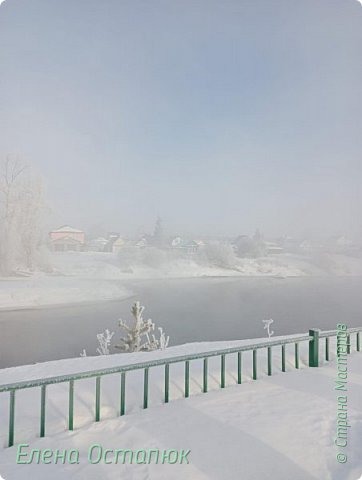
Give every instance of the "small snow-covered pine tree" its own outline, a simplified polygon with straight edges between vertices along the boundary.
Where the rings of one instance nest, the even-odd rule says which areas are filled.
[[[162,328],[158,328],[160,336],[160,339],[150,332],[155,330],[155,325],[150,318],[146,322],[142,315],[145,307],[141,305],[139,301],[136,301],[131,310],[134,319],[132,324],[130,326],[121,319],[119,322],[119,326],[127,332],[126,336],[120,339],[120,344],[114,346],[125,352],[150,351],[160,349],[164,349],[168,346],[169,338],[165,336]]]

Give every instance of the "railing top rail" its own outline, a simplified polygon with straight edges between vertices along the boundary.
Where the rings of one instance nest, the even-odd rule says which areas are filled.
[[[197,360],[210,357],[260,349],[270,347],[313,340],[313,337],[308,334],[289,336],[282,338],[247,344],[224,349],[220,349],[209,351],[175,356],[141,362],[76,373],[61,375],[50,377],[23,381],[0,385],[0,393],[9,391],[67,382],[73,380],[78,380],[114,374],[141,369],[160,366],[167,364],[178,363],[186,361]],[[338,330],[332,330],[328,331],[321,331],[319,335],[322,338],[336,336]],[[349,328],[346,332],[351,333],[362,332],[362,326],[355,328]]]
[[[337,330],[331,330],[327,331],[324,331],[320,332],[320,338],[323,338],[335,336],[337,335]],[[362,332],[362,327],[357,327],[355,328],[348,328],[347,331],[348,334],[360,332]]]
[[[119,366],[70,374],[61,375],[39,379],[29,380],[7,384],[0,385],[0,393],[9,391],[35,387],[66,382],[73,380],[78,380],[95,377],[119,373],[140,369],[152,367],[161,366],[168,364],[201,359],[226,354],[230,354],[239,352],[248,351],[269,347],[312,340],[312,337],[307,334],[291,336],[276,340],[268,340],[264,342],[260,342],[228,348],[190,354],[181,355],[167,358],[158,359]]]

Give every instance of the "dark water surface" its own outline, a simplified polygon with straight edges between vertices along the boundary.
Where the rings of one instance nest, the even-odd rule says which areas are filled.
[[[126,300],[83,305],[0,312],[0,368],[62,358],[77,357],[84,347],[91,356],[97,347],[96,334],[108,328],[115,332],[114,341],[120,336],[117,320],[121,317],[126,320],[130,318],[130,307],[137,298],[146,306],[144,318],[151,318],[170,335],[170,345],[199,341],[232,340],[266,336],[261,319],[274,318],[273,329],[277,335],[307,332],[309,328],[334,329],[338,322],[345,322],[351,327],[362,326],[362,277],[314,277],[277,279],[273,278],[210,278],[131,281],[124,285],[136,295]]]

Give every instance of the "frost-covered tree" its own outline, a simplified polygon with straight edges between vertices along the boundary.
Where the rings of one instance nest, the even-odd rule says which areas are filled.
[[[162,328],[158,328],[159,332],[159,339],[152,333],[155,329],[155,325],[150,318],[145,321],[142,315],[145,307],[141,305],[138,300],[132,307],[131,312],[132,312],[133,320],[130,325],[126,323],[121,319],[119,322],[119,326],[126,331],[126,336],[120,339],[120,344],[115,346],[125,352],[150,351],[160,349],[164,349],[168,346],[169,338],[165,336]]]
[[[238,237],[235,241],[235,245],[238,257],[245,257],[256,258],[265,255],[266,251],[264,242],[263,242],[262,238],[258,238],[258,234],[256,234],[256,238],[251,238],[245,235]]]
[[[165,245],[165,239],[163,227],[162,223],[162,219],[158,216],[157,218],[152,239],[152,243],[157,247],[164,247]]]
[[[215,242],[206,244],[200,251],[197,257],[199,261],[200,260],[210,265],[223,268],[236,268],[238,261],[234,251],[231,245]]]
[[[262,320],[264,324],[264,330],[267,330],[268,338],[271,338],[274,333],[275,332],[270,329],[271,325],[274,321],[273,319],[268,319],[266,320]]]
[[[46,204],[43,185],[40,179],[31,175],[30,169],[16,159],[8,157],[0,165],[0,273],[5,274],[10,274],[17,268],[26,268],[32,271],[38,262],[44,237],[43,221],[48,212]]]
[[[147,336],[149,343],[155,348],[151,348],[151,350],[165,350],[168,346],[169,340],[169,336],[166,336],[164,332],[163,331],[162,327],[158,327],[159,334],[159,338],[158,338],[153,334],[149,335],[148,333]]]
[[[110,348],[111,341],[114,335],[114,332],[110,332],[107,328],[105,331],[96,335],[99,346],[97,347],[96,352],[100,355],[109,355],[110,353],[109,346]],[[87,357],[87,353],[85,349],[83,349],[83,350],[80,354],[81,357]]]
[[[17,234],[18,203],[20,178],[25,168],[17,161],[13,161],[8,157],[0,166],[0,245],[0,269],[3,274],[9,274],[13,269],[15,265],[19,242]]]
[[[99,346],[96,350],[99,355],[109,355],[110,352],[109,349],[111,341],[114,335],[114,332],[111,332],[107,329],[102,333],[97,334],[97,338],[99,345]]]
[[[36,264],[40,262],[41,248],[44,243],[44,226],[43,221],[48,212],[45,200],[44,189],[42,181],[37,178],[28,178],[23,184],[23,189],[20,195],[19,202],[20,202],[19,209],[18,229],[20,236],[20,250],[23,263],[30,270],[34,270]]]

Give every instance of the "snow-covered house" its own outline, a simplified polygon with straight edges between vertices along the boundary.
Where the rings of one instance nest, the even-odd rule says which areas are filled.
[[[113,245],[120,236],[120,233],[118,232],[109,232],[107,236],[107,243],[104,248],[104,251],[108,252],[112,252],[113,250]]]
[[[149,246],[149,242],[147,238],[147,236],[143,236],[135,242],[134,245],[135,246],[139,248],[144,248],[148,246]]]
[[[182,245],[184,241],[180,236],[179,236],[172,238],[170,242],[171,248],[180,248]]]
[[[114,242],[112,246],[112,251],[113,253],[117,253],[124,247],[126,243],[124,239],[122,237],[118,237]]]
[[[93,239],[88,242],[87,243],[86,249],[89,251],[98,252],[104,252],[108,243],[107,239],[103,237],[98,237],[94,239]]]
[[[53,231],[49,233],[51,249],[55,251],[83,251],[85,244],[85,234],[82,230],[72,227],[68,225],[64,225]]]
[[[200,247],[204,246],[204,242],[200,240],[185,240],[180,237],[175,237],[171,240],[170,245],[171,243],[171,248],[175,249],[179,249],[188,254],[192,254],[197,252],[198,251]]]
[[[278,254],[283,253],[284,249],[279,243],[270,241],[264,241],[264,243],[265,249],[267,254]]]

